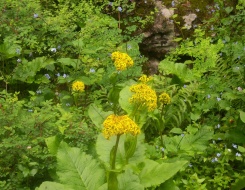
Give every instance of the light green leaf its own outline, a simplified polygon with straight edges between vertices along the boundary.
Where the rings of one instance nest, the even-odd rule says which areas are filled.
[[[46,181],[47,182],[43,182],[39,188],[36,190],[75,190],[73,189],[68,187],[62,184],[54,182],[50,182]]]
[[[80,62],[78,59],[65,58],[61,58],[56,61],[60,62],[63,66],[72,66],[73,68],[77,68]]]
[[[170,133],[181,134],[183,133],[182,129],[180,128],[173,128],[170,132]]]
[[[119,190],[144,190],[144,186],[140,184],[140,180],[138,176],[134,174],[133,174],[132,170],[128,169],[125,172],[118,175],[118,184]]]
[[[60,137],[59,139],[57,135],[54,136],[50,137],[49,137],[45,139],[45,142],[47,146],[50,153],[55,156],[56,154],[61,141]]]
[[[66,185],[76,190],[76,189],[80,189],[93,190],[97,189],[105,183],[105,174],[104,170],[100,167],[98,161],[94,160],[91,156],[85,154],[85,153],[81,152],[79,148],[70,148],[66,143],[62,142],[61,141],[57,154],[57,174],[61,183]]]
[[[133,103],[132,105],[129,101],[129,100],[132,96],[133,95],[131,91],[130,92],[130,88],[131,87],[128,86],[124,87],[121,91],[119,95],[119,103],[122,109],[127,112],[128,115],[130,115],[134,109]]]
[[[111,150],[115,144],[116,140],[116,136],[111,137],[109,140],[105,139],[105,137],[101,134],[97,137],[96,148],[97,154],[99,155],[100,161],[101,159],[108,168],[109,168],[110,158],[110,154]],[[140,162],[145,159],[145,147],[143,141],[144,143],[144,136],[145,135],[141,134],[137,136],[137,143],[135,151],[133,155],[128,159],[128,163],[132,164]],[[116,168],[120,168],[126,165],[127,163],[125,153],[124,145],[125,137],[127,135],[121,135],[118,148],[117,150],[116,161]]]
[[[112,111],[106,112],[105,112],[100,108],[98,108],[95,104],[91,104],[89,105],[88,114],[93,123],[100,129],[102,129],[102,125],[107,116],[111,115],[112,114],[114,113]]]
[[[160,189],[165,190],[179,190],[179,188],[177,187],[172,179],[170,179],[166,181],[162,184],[161,183]]]
[[[244,124],[245,122],[245,112],[241,111],[240,112],[240,119],[241,119]]]
[[[163,163],[159,164],[159,163],[152,160],[148,160],[146,159],[143,163],[143,168],[139,175],[141,183],[145,188],[148,187],[159,185],[172,177],[181,169],[185,166],[184,165],[188,163],[188,161],[176,161],[172,163]]]
[[[241,179],[235,180],[237,181],[233,183],[231,187],[231,190],[243,190],[241,189],[245,188],[245,176],[240,176],[239,178]]]

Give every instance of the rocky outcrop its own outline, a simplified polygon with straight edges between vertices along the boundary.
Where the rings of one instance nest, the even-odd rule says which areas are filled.
[[[165,7],[162,3],[162,1],[155,1],[155,6],[157,9],[157,13],[155,17],[154,24],[149,28],[145,31],[144,30],[143,35],[144,37],[142,42],[140,45],[140,50],[145,56],[149,58],[148,63],[146,63],[146,67],[148,73],[150,74],[154,74],[156,73],[158,69],[157,68],[159,61],[163,59],[167,52],[169,52],[171,48],[175,48],[176,44],[173,40],[175,36],[175,29],[174,24],[170,18],[174,13],[173,9],[169,9]]]

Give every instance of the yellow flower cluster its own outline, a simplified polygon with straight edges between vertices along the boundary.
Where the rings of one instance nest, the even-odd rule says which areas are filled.
[[[157,96],[155,91],[149,86],[143,83],[139,83],[141,84],[137,84],[130,87],[130,90],[135,93],[130,100],[131,103],[142,104],[140,105],[146,106],[149,111],[153,111],[157,106]]]
[[[83,92],[85,88],[85,86],[83,82],[81,81],[77,81],[73,82],[72,86],[72,90],[78,92]]]
[[[166,93],[162,93],[159,97],[159,102],[163,104],[164,105],[170,104],[171,100],[170,96]]]
[[[135,136],[140,133],[140,129],[137,124],[126,115],[120,116],[119,116],[112,114],[107,117],[103,123],[104,128],[103,129],[103,134],[106,139],[108,139],[112,136],[115,135],[119,135],[123,134],[130,133]]]
[[[152,80],[152,77],[147,77],[146,75],[142,75],[139,79],[139,81],[143,83],[147,83],[148,81]]]
[[[134,63],[132,59],[128,54],[119,52],[117,51],[118,52],[113,52],[111,56],[111,57],[114,62],[114,64],[117,70],[120,71],[124,70],[128,67],[134,66],[133,65]]]

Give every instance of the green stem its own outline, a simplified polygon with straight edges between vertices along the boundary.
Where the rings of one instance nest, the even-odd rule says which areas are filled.
[[[120,134],[118,135],[117,136],[115,147],[114,154],[112,158],[112,162],[111,167],[112,170],[115,170],[116,156],[117,151],[119,143],[120,138]]]
[[[163,147],[164,146],[163,141],[163,131],[164,127],[163,129],[160,128],[159,134],[160,132],[161,146]],[[164,105],[162,105],[161,113],[160,118],[162,120],[164,108]],[[162,156],[163,158],[164,154],[162,151]]]
[[[136,104],[134,109],[130,115],[130,116],[133,120],[133,117],[136,123],[137,123],[137,118],[138,120],[136,112],[138,111],[141,105],[142,104],[137,104],[139,103]]]

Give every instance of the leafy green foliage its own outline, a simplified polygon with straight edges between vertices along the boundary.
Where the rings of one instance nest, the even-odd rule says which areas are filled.
[[[160,184],[164,182],[170,178],[184,166],[187,162],[188,161],[177,161],[173,163],[162,163],[160,164],[154,161],[150,160],[146,160],[142,163],[141,164],[142,170],[140,174],[140,179],[144,187],[148,187],[153,186]],[[154,178],[151,177],[154,176]]]
[[[185,31],[181,28],[182,38],[177,37],[175,41],[180,44],[159,63],[159,74],[154,76],[150,84],[158,95],[164,92],[168,93],[172,103],[162,106],[158,100],[158,106],[154,111],[138,110],[129,100],[132,94],[129,88],[142,74],[141,66],[146,60],[141,54],[139,45],[145,28],[150,28],[155,14],[160,14],[154,9],[152,2],[119,0],[109,3],[103,0],[44,1],[8,0],[0,3],[0,90],[5,90],[0,93],[0,144],[0,189],[32,189],[41,186],[37,189],[114,189],[244,189],[244,174],[245,138],[244,127],[245,99],[244,95],[245,70],[244,1],[217,0],[205,7],[208,2],[192,1],[164,1],[166,6],[173,6],[180,16],[186,7],[199,16],[203,14],[207,18],[197,29],[193,24],[193,30]],[[126,134],[106,139],[100,134],[104,120],[109,114],[122,115],[127,114],[141,129],[141,134],[137,137]],[[134,66],[124,71],[117,72],[109,55],[115,51],[127,53],[134,61]],[[73,92],[72,83],[78,80],[84,81],[85,91],[79,95]],[[183,25],[181,18],[176,14],[169,21],[173,20],[179,26]],[[187,31],[189,38],[185,39]]]

